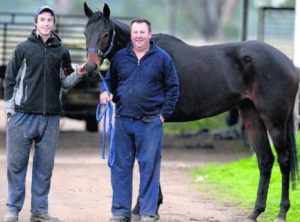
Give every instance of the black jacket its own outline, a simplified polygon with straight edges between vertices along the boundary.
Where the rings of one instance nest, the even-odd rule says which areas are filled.
[[[71,61],[69,52],[62,44],[58,36],[52,33],[52,37],[49,38],[45,44],[39,36],[38,38],[35,29],[28,38],[27,40],[18,44],[9,63],[6,71],[4,85],[5,87],[4,96],[6,103],[6,112],[20,112],[46,114],[59,114],[61,111],[61,91],[64,79],[71,73],[74,71],[71,65]],[[75,73],[73,73],[73,78],[69,78],[74,86],[81,78]]]

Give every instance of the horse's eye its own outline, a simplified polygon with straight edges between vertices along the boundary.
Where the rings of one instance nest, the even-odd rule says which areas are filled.
[[[249,56],[244,56],[244,60],[246,63],[250,63],[252,60],[253,59]]]
[[[109,33],[105,33],[104,36],[104,38],[107,38],[109,35]]]

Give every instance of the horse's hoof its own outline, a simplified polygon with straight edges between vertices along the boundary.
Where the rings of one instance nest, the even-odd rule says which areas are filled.
[[[286,220],[281,218],[278,218],[274,221],[277,222],[286,222]]]

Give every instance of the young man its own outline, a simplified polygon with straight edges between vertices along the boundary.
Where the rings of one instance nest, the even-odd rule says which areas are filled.
[[[131,215],[133,169],[136,158],[139,165],[140,179],[139,198],[141,221],[155,221],[158,219],[157,210],[159,187],[161,154],[163,131],[163,122],[173,111],[179,95],[179,85],[175,68],[172,58],[163,50],[151,41],[151,23],[147,20],[138,18],[131,22],[131,42],[128,47],[119,51],[113,58],[108,75],[107,84],[110,92],[113,94],[113,100],[116,104],[115,134],[113,142],[115,150],[114,164],[111,168],[111,180],[113,192],[112,209],[113,216],[110,221],[118,222],[125,221],[130,221]],[[112,99],[112,96],[107,91],[103,91],[100,95],[100,103],[104,104]]]
[[[69,53],[67,49],[63,46],[59,37],[52,31],[55,24],[55,15],[53,10],[47,6],[41,6],[37,11],[34,18],[35,28],[26,41],[18,44],[8,65],[5,77],[5,106],[8,118],[6,139],[8,192],[7,208],[7,212],[4,218],[4,222],[17,222],[19,213],[22,209],[25,197],[25,184],[27,168],[31,146],[34,144],[35,148],[32,167],[31,204],[31,222],[53,222],[59,220],[48,215],[48,197],[58,138],[59,130],[59,123],[61,108],[61,91],[62,87],[71,87],[80,81],[85,72],[85,64],[83,64],[75,71],[73,70]]]

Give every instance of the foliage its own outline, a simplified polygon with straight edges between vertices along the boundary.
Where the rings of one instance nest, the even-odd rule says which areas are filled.
[[[300,161],[300,130],[296,135],[296,140],[298,155],[298,161]]]
[[[258,184],[259,174],[255,154],[252,157],[236,161],[221,165],[213,164],[203,168],[194,168],[191,173],[195,183],[195,187],[210,193],[216,196],[223,201],[238,202],[241,208],[245,209],[250,212],[254,206]],[[273,168],[269,191],[266,210],[259,218],[259,221],[269,222],[274,220],[278,213],[281,195],[281,175],[279,167],[276,161]],[[291,207],[288,213],[287,221],[292,222],[299,221],[300,215],[300,198],[296,198],[300,196],[299,183],[296,190],[291,190],[290,195]],[[298,134],[297,139],[298,155],[300,152],[299,146],[300,142],[300,134]]]
[[[181,133],[193,131],[197,131],[205,128],[206,129],[218,128],[218,129],[227,127],[226,126],[226,122],[225,120],[227,113],[225,113],[212,117],[203,119],[195,121],[187,122],[181,123],[183,122],[177,123],[165,123],[164,128],[164,133]]]
[[[203,39],[223,41],[240,40],[240,32],[242,21],[243,0],[201,0],[197,1],[193,0],[128,0],[124,1],[120,0],[112,0],[108,1],[100,0],[85,0],[93,10],[102,10],[103,4],[106,3],[111,7],[111,16],[142,17],[149,19],[152,23],[154,33],[162,32],[174,35],[180,38],[188,40],[193,38],[199,40]],[[62,1],[56,0],[43,0],[39,1],[31,0],[15,0],[13,1],[6,1],[6,3],[0,5],[0,12],[21,12],[34,13],[38,6],[46,4],[54,8],[57,14],[74,14],[83,15],[83,0],[66,0]],[[295,0],[284,0],[280,1],[270,0],[257,0],[253,1],[249,1],[249,29],[257,27],[257,22],[251,15],[257,13],[257,8],[261,6],[276,6],[293,7],[295,4]]]
[[[231,23],[225,23],[223,28],[224,38],[229,40],[234,39],[237,35],[238,37],[239,31],[239,30],[236,25],[235,25]]]

